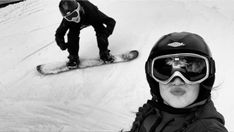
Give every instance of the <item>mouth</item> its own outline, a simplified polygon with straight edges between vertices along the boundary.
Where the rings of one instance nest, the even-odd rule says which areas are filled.
[[[175,96],[182,96],[187,92],[181,88],[175,88],[171,90],[170,93]]]

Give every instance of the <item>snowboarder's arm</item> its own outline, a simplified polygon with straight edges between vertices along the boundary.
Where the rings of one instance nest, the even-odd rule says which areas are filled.
[[[107,34],[108,36],[112,34],[116,23],[116,21],[112,18],[106,15],[100,11],[98,13],[101,20],[103,24],[105,24],[107,32]]]
[[[67,41],[68,45],[78,45],[79,43],[80,28],[81,28],[80,24],[72,23],[70,23],[69,31],[67,35]]]
[[[65,42],[64,37],[68,29],[68,25],[66,24],[66,20],[63,19],[61,23],[57,29],[55,35],[55,40],[57,44],[61,49],[61,50],[65,50],[67,47]]]

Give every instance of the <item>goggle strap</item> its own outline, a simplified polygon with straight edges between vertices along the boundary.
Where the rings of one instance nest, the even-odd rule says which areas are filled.
[[[215,74],[216,70],[215,66],[215,62],[212,58],[208,58],[210,59],[210,74],[213,75]]]
[[[145,65],[145,68],[147,72],[148,70],[148,74],[152,76],[151,74],[152,68],[151,64],[152,66],[152,59],[151,59],[148,61],[147,62]]]

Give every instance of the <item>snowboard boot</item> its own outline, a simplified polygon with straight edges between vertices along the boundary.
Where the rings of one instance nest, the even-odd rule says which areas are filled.
[[[100,59],[104,61],[104,63],[112,63],[114,60],[114,56],[110,54],[110,50],[105,50],[107,51],[101,52],[99,53],[100,57]]]
[[[79,66],[80,60],[79,62],[79,58],[80,57],[76,56],[69,55],[68,57],[69,61],[66,63],[68,64],[66,64],[69,69],[77,68]]]

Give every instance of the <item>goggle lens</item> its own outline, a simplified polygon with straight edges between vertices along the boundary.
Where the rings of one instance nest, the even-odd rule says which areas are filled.
[[[78,17],[78,15],[79,15],[77,11],[76,10],[74,11],[70,14],[64,17],[66,18],[66,19],[71,21],[73,17],[74,18]]]
[[[192,82],[198,81],[206,77],[208,73],[208,62],[205,57],[196,56],[194,55],[192,56],[191,54],[189,55],[184,54],[180,55],[174,54],[176,55],[167,56],[169,55],[159,57],[154,59],[153,58],[152,67],[152,73],[154,77],[161,81],[167,81],[171,78],[175,71],[179,71],[186,79]]]

